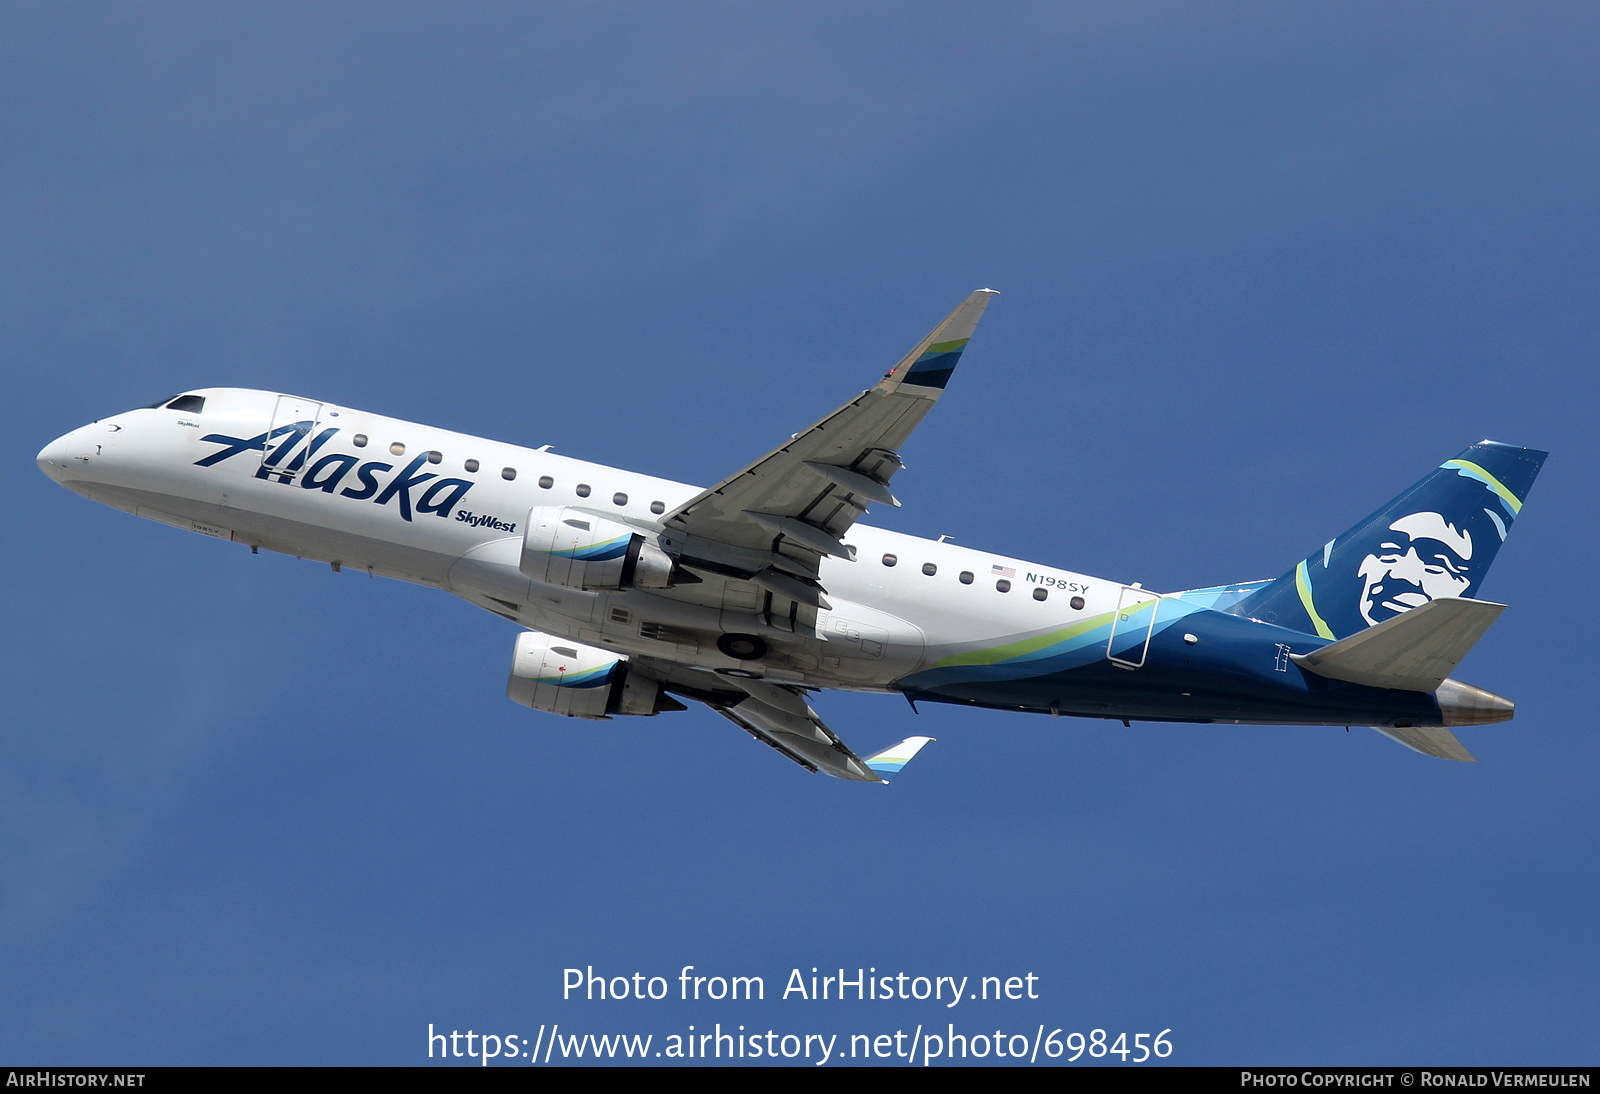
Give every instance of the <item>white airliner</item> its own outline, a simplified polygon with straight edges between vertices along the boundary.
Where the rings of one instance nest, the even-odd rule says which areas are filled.
[[[824,723],[807,698],[817,688],[900,693],[911,699],[1123,720],[1368,725],[1427,755],[1471,759],[1447,727],[1508,720],[1512,703],[1448,676],[1503,607],[1470,598],[1519,511],[1545,453],[1487,441],[1470,448],[1278,579],[1167,594],[979,550],[878,530],[859,522],[869,504],[898,505],[889,490],[903,444],[938,399],[993,293],[977,290],[871,389],[709,489],[271,391],[198,389],[76,429],[45,446],[37,461],[49,477],[97,502],[206,536],[444,589],[527,628],[514,644],[508,696],[538,710],[590,719],[686,710],[674,696],[702,702],[799,765],[846,779],[883,783],[929,740],[915,736],[863,760]]]

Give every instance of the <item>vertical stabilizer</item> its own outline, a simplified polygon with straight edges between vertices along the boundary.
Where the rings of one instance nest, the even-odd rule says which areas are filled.
[[[1439,598],[1473,598],[1523,504],[1548,453],[1487,440],[1466,449],[1348,531],[1339,536],[1277,580],[1226,610],[1336,641]]]

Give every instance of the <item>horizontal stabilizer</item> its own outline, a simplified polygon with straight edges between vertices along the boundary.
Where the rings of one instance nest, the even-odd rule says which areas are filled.
[[[1433,757],[1468,762],[1477,762],[1448,728],[1437,727],[1413,727],[1407,728],[1385,727],[1375,727],[1377,731],[1415,751]]]
[[[898,774],[925,745],[935,739],[923,736],[913,736],[902,741],[865,759],[865,764],[887,782],[890,777]]]
[[[1439,598],[1308,654],[1292,654],[1292,660],[1306,670],[1324,677],[1373,687],[1429,693],[1435,692],[1503,611],[1506,605],[1462,598]],[[1405,740],[1420,751],[1428,751]]]

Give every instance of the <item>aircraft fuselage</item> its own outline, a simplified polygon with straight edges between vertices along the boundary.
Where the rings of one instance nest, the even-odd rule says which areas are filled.
[[[518,568],[527,520],[534,507],[573,507],[651,534],[700,488],[568,457],[267,391],[210,389],[192,393],[204,406],[195,413],[159,407],[128,411],[69,432],[39,454],[40,467],[53,479],[97,502],[216,538],[443,589],[529,628],[639,658],[804,687],[903,692],[916,700],[1119,719],[1429,726],[1447,724],[1434,695],[1369,687],[1309,674],[1290,659],[1327,645],[1327,639],[1222,611],[1257,586],[1234,586],[1162,596],[1131,585],[949,543],[930,541],[857,523],[845,536],[855,558],[823,558],[819,577],[828,602],[812,628],[770,613],[770,595],[711,573],[668,590],[587,591],[535,581]],[[719,637],[759,635],[765,655],[742,660],[719,648]]]

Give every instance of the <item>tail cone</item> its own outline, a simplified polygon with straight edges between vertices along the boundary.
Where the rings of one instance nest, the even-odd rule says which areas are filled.
[[[1511,720],[1514,715],[1515,705],[1512,701],[1486,690],[1447,678],[1435,693],[1445,727],[1454,727],[1496,723]]]

